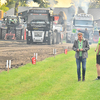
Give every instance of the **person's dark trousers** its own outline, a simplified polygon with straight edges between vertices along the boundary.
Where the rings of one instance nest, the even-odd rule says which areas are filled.
[[[81,73],[80,68],[81,70],[80,66],[81,68],[81,65],[80,65],[82,61],[82,74],[83,80],[85,79],[85,75],[86,67],[86,58],[83,59],[82,57],[79,57],[79,59],[76,58],[77,70],[78,80],[81,79]]]

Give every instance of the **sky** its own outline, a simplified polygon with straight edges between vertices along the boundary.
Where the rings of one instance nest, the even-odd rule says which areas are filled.
[[[55,0],[59,2],[55,5],[52,6],[54,7],[69,7],[71,2],[71,0]],[[36,5],[37,7],[37,3],[35,3],[31,2],[30,4],[32,7],[33,3],[35,7]],[[52,2],[52,0],[48,0],[50,1],[51,4]],[[32,1],[34,0],[30,0],[28,1]]]
[[[69,7],[70,6],[71,0],[57,0],[58,2],[58,4],[53,7]]]
[[[6,0],[1,0],[1,5],[5,3]]]

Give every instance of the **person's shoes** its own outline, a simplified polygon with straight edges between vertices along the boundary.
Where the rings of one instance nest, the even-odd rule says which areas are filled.
[[[94,80],[100,80],[98,77]]]
[[[85,81],[85,77],[81,80],[84,81]]]
[[[85,81],[85,78],[83,78],[82,81]]]
[[[81,78],[79,78],[78,81],[81,81]]]

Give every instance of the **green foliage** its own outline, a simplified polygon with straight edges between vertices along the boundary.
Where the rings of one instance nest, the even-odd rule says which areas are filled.
[[[8,72],[10,73],[7,73],[7,71],[0,73],[0,100],[98,100],[100,99],[100,95],[98,95],[100,91],[100,87],[99,85],[100,81],[99,80],[95,81],[92,80],[96,78],[95,55],[94,48],[91,48],[89,51],[89,58],[87,59],[86,74],[86,81],[82,82],[83,81],[79,82],[77,80],[77,69],[75,60],[74,55],[75,57],[75,53],[74,51],[70,51],[66,54],[68,55],[63,54],[57,55],[55,58],[53,57],[48,58],[40,62],[37,62],[36,65],[32,65],[31,63],[17,69],[13,69]]]
[[[7,0],[7,6],[9,9],[15,7],[15,4],[16,2],[19,3],[19,6],[27,6],[26,3],[28,0]]]
[[[100,0],[94,0],[89,6],[89,8],[100,8]]]
[[[49,5],[45,2],[41,2],[39,6],[41,8],[47,8],[48,6]]]
[[[46,8],[50,6],[50,4],[49,0],[33,0],[33,1],[38,3],[39,5],[40,3],[39,7],[44,8]],[[59,3],[58,2],[54,0],[52,2],[55,4]]]
[[[9,10],[8,6],[7,8],[5,4],[3,4],[0,8],[0,10],[3,10],[5,12]]]
[[[1,0],[0,1],[0,8],[1,6]]]

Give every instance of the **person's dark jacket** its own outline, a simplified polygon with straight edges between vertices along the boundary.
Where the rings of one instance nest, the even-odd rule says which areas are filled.
[[[82,58],[87,58],[88,57],[88,53],[87,52],[90,48],[87,40],[85,39],[83,39],[83,46],[82,50],[83,48],[82,54]],[[79,51],[77,51],[78,47],[79,49],[78,44],[78,40],[75,40],[72,48],[75,52],[76,51],[75,58],[79,58]]]

